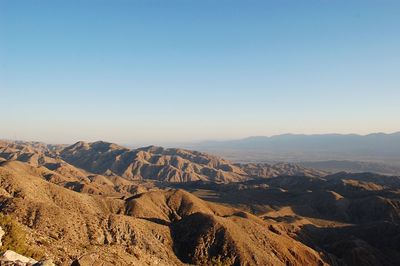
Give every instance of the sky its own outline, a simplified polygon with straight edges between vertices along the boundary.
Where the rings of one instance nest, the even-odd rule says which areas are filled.
[[[93,141],[104,140],[127,144],[150,144],[230,139],[287,133],[349,133],[394,132],[400,130],[400,0],[357,1],[347,0],[262,0],[141,0],[67,0],[0,0],[0,138],[44,141],[51,143],[72,143],[79,140]]]

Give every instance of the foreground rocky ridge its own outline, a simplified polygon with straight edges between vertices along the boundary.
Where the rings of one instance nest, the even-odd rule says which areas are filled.
[[[19,162],[3,164],[0,168],[0,184],[2,188],[0,199],[3,214],[9,215],[19,222],[31,236],[27,241],[45,251],[50,258],[62,265],[69,265],[75,261],[87,265],[141,265],[145,264],[180,265],[184,263],[199,264],[208,264],[215,260],[233,264],[284,265],[288,262],[292,265],[318,265],[324,263],[324,259],[318,253],[289,236],[285,230],[268,230],[268,223],[250,214],[234,209],[206,202],[182,190],[160,190],[146,193],[124,199],[119,199],[78,193],[51,183],[35,175],[35,168]]]

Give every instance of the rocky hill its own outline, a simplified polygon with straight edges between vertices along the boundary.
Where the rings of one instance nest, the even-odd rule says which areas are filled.
[[[344,265],[398,265],[400,261],[400,247],[396,244],[400,239],[400,177],[394,176],[387,176],[370,173],[353,174],[347,173],[337,173],[337,174],[321,177],[291,176],[284,176],[266,179],[253,180],[232,184],[214,184],[208,183],[198,184],[180,184],[175,186],[188,190],[204,199],[248,211],[268,222],[277,222],[284,227],[291,226],[291,231],[300,241],[330,257],[334,257]]]
[[[247,179],[246,174],[239,167],[235,166],[224,160],[217,157],[198,152],[178,149],[167,149],[153,146],[132,150],[114,144],[103,142],[99,142],[89,143],[79,142],[71,146],[67,147],[60,152],[60,156],[66,161],[71,164],[91,172],[106,175],[118,175],[130,180],[136,180],[149,179],[172,182],[184,182],[201,180],[206,181],[233,182]]]
[[[46,257],[53,259],[55,263],[62,265],[152,265],[156,264],[167,265],[181,265],[185,263],[205,265],[216,263],[224,263],[228,265],[256,264],[261,265],[323,265],[327,259],[317,252],[291,237],[284,229],[277,228],[269,230],[270,224],[257,217],[239,210],[206,202],[187,192],[180,190],[161,190],[142,194],[124,199],[120,199],[74,192],[47,181],[35,174],[36,168],[20,161],[0,166],[0,178],[1,192],[0,196],[1,212],[17,221],[27,233],[27,243],[44,251]]]
[[[239,167],[245,171],[249,176],[261,178],[270,178],[280,176],[301,176],[318,177],[327,175],[328,173],[324,171],[310,168],[303,167],[299,165],[290,163],[279,163],[275,164],[259,163],[249,163],[245,164],[235,164]]]
[[[291,164],[234,164],[223,159],[200,152],[151,146],[132,150],[111,143],[101,142],[88,143],[80,142],[70,146],[25,142],[0,142],[0,226],[5,229],[7,237],[0,252],[10,250],[37,261],[53,260],[55,265],[295,265],[400,265],[399,237],[400,233],[400,177],[371,173],[341,173],[331,174]]]
[[[115,144],[100,141],[92,143],[78,142],[70,146],[61,146],[27,142],[7,143],[0,144],[0,158],[7,160],[17,160],[37,166],[43,166],[64,176],[75,177],[79,176],[81,180],[89,177],[87,173],[111,177],[121,177],[127,180],[152,180],[177,183],[182,182],[207,181],[218,182],[237,182],[257,178],[268,178],[283,175],[297,175],[316,176],[325,175],[325,172],[306,168],[293,164],[234,164],[221,158],[200,152],[180,149],[165,149],[161,147],[151,146],[132,150]]]

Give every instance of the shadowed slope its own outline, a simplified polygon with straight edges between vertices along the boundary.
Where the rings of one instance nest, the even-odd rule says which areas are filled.
[[[198,265],[208,265],[212,262],[219,262],[231,265],[323,265],[323,260],[319,254],[291,238],[284,230],[276,229],[272,231],[268,230],[269,224],[255,216],[238,210],[203,201],[191,194],[182,190],[170,190],[161,192],[151,192],[140,195],[127,201],[127,214],[170,226],[176,254],[183,262]]]
[[[319,265],[323,262],[319,254],[290,237],[284,231],[274,230],[274,232],[268,230],[268,224],[255,216],[233,209],[205,202],[187,192],[181,190],[155,191],[142,194],[124,200],[78,193],[53,184],[37,175],[37,168],[21,162],[13,162],[0,166],[0,182],[1,190],[0,197],[1,211],[12,216],[20,223],[24,225],[30,236],[29,242],[44,250],[59,263],[67,265],[73,260],[89,261],[91,265],[101,262],[107,265],[139,265],[160,263],[166,265],[177,265],[187,262],[209,266],[214,261],[222,261],[231,265],[245,264],[284,265],[288,263],[292,265]]]

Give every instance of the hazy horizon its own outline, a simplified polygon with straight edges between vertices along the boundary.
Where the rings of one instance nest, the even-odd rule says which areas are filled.
[[[52,143],[71,143],[78,140],[104,140],[120,143],[192,142],[206,140],[236,139],[252,136],[292,133],[349,133],[394,132],[399,130],[400,99],[400,37],[398,33],[400,26],[400,1],[313,1],[305,3],[286,1],[162,1],[40,1],[0,1],[0,46],[1,138],[45,141]]]
[[[174,141],[162,140],[145,142],[147,141],[138,141],[134,140],[123,142],[114,141],[110,139],[82,138],[77,137],[71,141],[61,142],[55,142],[37,139],[27,138],[21,139],[23,138],[13,137],[9,138],[0,136],[0,140],[11,141],[23,141],[42,142],[48,144],[63,144],[70,145],[80,141],[89,142],[103,141],[106,142],[115,143],[119,145],[124,145],[128,147],[142,147],[155,145],[156,146],[175,147],[179,147],[182,145],[193,145],[211,142],[220,142],[240,140],[251,138],[265,137],[269,138],[273,137],[289,135],[309,136],[330,135],[342,135],[344,136],[349,135],[366,136],[376,134],[384,134],[388,135],[395,134],[399,134],[400,131],[395,131],[391,132],[371,132],[363,134],[357,133],[339,133],[335,132],[325,133],[313,133],[309,134],[303,133],[285,133],[269,135],[258,135],[246,136],[235,138],[215,138],[191,140]]]

